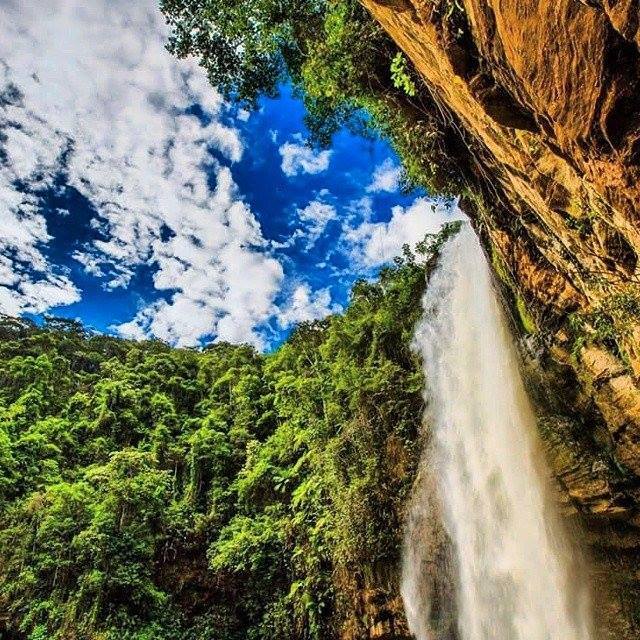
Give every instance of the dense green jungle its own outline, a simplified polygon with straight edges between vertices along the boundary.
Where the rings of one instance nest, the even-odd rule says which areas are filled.
[[[437,237],[427,238],[418,256],[408,252],[374,282],[358,282],[346,313],[297,327],[288,340],[274,352],[262,356],[249,346],[214,343],[201,350],[171,348],[157,341],[139,343],[86,332],[78,323],[51,318],[42,326],[5,316],[0,323],[0,444],[1,450],[0,614],[4,623],[3,638],[225,640],[252,638],[332,638],[346,622],[364,628],[368,624],[359,599],[377,571],[393,588],[393,569],[398,560],[403,508],[420,449],[422,374],[410,346],[426,275],[449,228]]]

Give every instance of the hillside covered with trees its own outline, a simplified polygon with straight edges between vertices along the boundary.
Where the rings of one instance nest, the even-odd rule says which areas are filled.
[[[419,450],[422,376],[410,344],[424,286],[435,252],[451,228],[438,237],[428,238],[417,257],[408,252],[374,282],[358,282],[346,313],[298,327],[283,346],[264,356],[245,345],[213,344],[201,350],[171,348],[159,342],[135,342],[89,333],[73,321],[50,319],[42,326],[5,316],[0,323],[0,506],[3,525],[0,534],[0,610],[2,637],[65,640],[200,640],[330,638],[350,633],[354,636],[393,613],[403,505],[412,481]]]

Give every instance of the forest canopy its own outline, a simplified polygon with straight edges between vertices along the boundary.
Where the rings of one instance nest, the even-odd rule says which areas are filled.
[[[210,81],[226,98],[254,108],[260,97],[277,95],[280,85],[290,82],[303,100],[312,143],[326,145],[338,129],[346,125],[366,135],[382,135],[389,140],[403,161],[406,188],[421,186],[441,194],[458,195],[464,187],[461,178],[458,129],[453,120],[434,99],[402,53],[357,0],[161,0],[161,6],[170,27],[169,51],[181,57],[195,56],[206,71]],[[447,25],[453,19],[444,2],[433,2],[433,10]],[[456,33],[463,33],[466,22],[460,20],[461,24],[449,25]]]
[[[359,594],[379,571],[397,564],[402,511],[416,463],[422,406],[422,374],[410,344],[425,282],[441,242],[456,229],[454,224],[381,272],[378,281],[356,283],[347,312],[298,327],[283,346],[265,356],[244,345],[213,344],[201,349],[174,349],[158,341],[134,342],[85,331],[77,322],[51,318],[42,326],[6,316],[0,322],[0,632],[3,638],[38,640],[209,640],[334,638],[347,623],[365,628],[368,622]]]

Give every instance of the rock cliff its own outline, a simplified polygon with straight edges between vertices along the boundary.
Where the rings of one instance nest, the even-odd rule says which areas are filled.
[[[640,279],[640,2],[629,0],[362,0],[364,5],[410,59],[439,108],[441,117],[457,130],[465,158],[465,175],[470,188],[462,203],[478,228],[522,331],[528,354],[545,375],[538,385],[547,416],[541,426],[568,511],[578,514],[592,543],[604,638],[640,638],[639,581],[638,577],[640,502]]]

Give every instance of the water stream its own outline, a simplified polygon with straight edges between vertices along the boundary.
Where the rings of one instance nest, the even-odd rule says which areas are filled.
[[[438,267],[432,276],[423,300],[424,316],[416,332],[415,345],[423,358],[431,439],[427,463],[438,495],[445,534],[449,541],[456,617],[453,631],[441,632],[434,623],[433,578],[426,569],[430,561],[424,550],[425,513],[432,509],[431,484],[418,481],[406,530],[403,562],[402,593],[411,630],[418,640],[586,640],[592,639],[589,593],[578,570],[575,555],[549,493],[543,461],[537,450],[534,415],[524,390],[511,337],[493,286],[488,265],[474,232],[467,223],[443,249]]]

